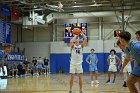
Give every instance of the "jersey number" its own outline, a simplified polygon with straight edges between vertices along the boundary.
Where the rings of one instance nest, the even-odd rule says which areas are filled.
[[[109,59],[111,60],[112,63],[114,60],[114,58]]]
[[[80,54],[80,50],[77,49],[76,52],[76,54]]]

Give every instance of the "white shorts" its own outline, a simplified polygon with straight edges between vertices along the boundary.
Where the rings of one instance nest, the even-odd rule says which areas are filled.
[[[116,65],[109,65],[109,67],[108,71],[115,72],[117,72],[117,68]]]
[[[7,68],[8,67],[4,66],[5,75],[4,76],[7,76]],[[1,66],[0,69],[0,76],[3,76],[3,74]]]
[[[82,64],[70,64],[70,73],[74,74],[77,73],[83,73],[83,71]]]
[[[132,71],[132,70],[131,66],[125,66],[125,69],[124,67],[123,72],[126,72],[131,73]]]

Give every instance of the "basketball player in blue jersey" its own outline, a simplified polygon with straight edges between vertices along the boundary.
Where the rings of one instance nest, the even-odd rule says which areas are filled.
[[[136,39],[140,42],[140,31],[138,31],[134,34],[136,35]],[[139,90],[140,88],[140,80],[139,82]],[[135,65],[138,65],[135,63],[138,63],[134,61]]]
[[[4,50],[4,54],[1,54],[0,57],[0,68],[2,68],[3,75],[5,75],[4,67],[4,63],[7,56],[12,50],[12,45],[10,44],[5,44],[4,46],[3,44]]]
[[[137,64],[133,69],[132,72],[127,81],[127,85],[131,93],[138,93],[138,91],[135,85],[135,83],[140,81],[140,42],[132,41],[130,41],[131,37],[131,34],[128,32],[121,32],[119,38],[119,42],[120,40],[121,45],[125,46],[125,47],[124,51],[126,52],[126,56],[122,67],[120,71],[120,74],[122,74],[125,67],[131,59],[131,58],[136,60]]]
[[[129,74],[130,75],[132,71],[131,62],[129,62],[126,66],[123,71],[124,78],[124,82],[123,87],[127,87],[126,82],[128,78],[128,76]],[[123,65],[125,57],[126,57],[126,54],[124,50],[125,48],[125,46],[121,45],[120,41],[118,39],[117,44],[120,48],[122,51],[122,65]],[[128,75],[127,75],[127,74],[128,74]]]
[[[82,44],[79,43],[79,36],[78,35],[74,35],[74,36],[70,41],[71,54],[70,69],[70,83],[69,81],[70,85],[70,89],[69,93],[72,93],[72,90],[74,78],[74,74],[77,73],[79,78],[79,81],[80,93],[84,93],[82,91],[82,87],[83,83],[82,76],[83,70],[82,65],[83,59],[83,55],[82,51],[83,53],[83,48],[84,48],[87,42],[87,38],[86,37],[82,32],[83,40]]]
[[[134,34],[136,35],[136,38],[139,42],[140,40],[140,31],[138,31]]]
[[[98,68],[97,70],[98,59],[96,55],[95,53],[94,55],[94,49],[91,49],[91,54],[88,55],[86,59],[86,61],[89,65],[89,69],[91,78],[91,85],[92,87],[94,83],[97,84],[99,84],[98,77]],[[93,72],[95,72],[95,81],[93,81],[93,76],[94,76]]]
[[[114,78],[112,83],[116,84],[115,83],[116,77],[117,68],[117,64],[122,61],[120,59],[119,57],[115,55],[116,53],[117,52],[113,49],[111,49],[110,52],[111,53],[108,57],[107,61],[108,61],[109,68],[108,69],[108,80],[105,82],[108,84],[110,84],[111,71],[112,72],[114,73]],[[117,59],[118,61],[119,62],[116,61]]]

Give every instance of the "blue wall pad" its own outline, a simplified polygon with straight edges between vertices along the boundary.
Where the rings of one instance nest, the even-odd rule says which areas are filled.
[[[57,72],[62,71],[66,73],[70,72],[69,71],[70,65],[70,58],[71,54],[69,53],[59,53],[61,54],[55,53],[57,54],[52,53],[51,55],[50,53],[50,69],[51,73],[59,73]],[[106,72],[108,71],[108,67],[107,58],[108,57],[110,53],[94,53],[97,55],[98,59],[98,71],[101,72]],[[89,72],[89,66],[87,62],[86,64],[86,57],[90,54],[88,53],[84,53],[83,56],[83,64],[82,62],[83,67],[83,71],[85,72]],[[120,59],[121,57],[121,53],[116,53],[116,54]]]

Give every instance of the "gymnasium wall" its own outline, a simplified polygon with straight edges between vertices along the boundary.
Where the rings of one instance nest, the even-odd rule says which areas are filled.
[[[113,31],[120,28],[120,25],[119,25],[117,20],[115,16],[114,17],[110,16],[108,17],[104,17],[101,19],[100,20],[102,20],[102,22],[100,25],[99,22],[99,18],[97,17],[82,18],[72,19],[58,19],[53,23],[47,25],[49,26],[36,26],[30,27],[27,29],[22,29],[22,25],[20,24],[12,24],[12,43],[27,42],[48,42],[53,41],[53,38],[55,38],[54,41],[63,41],[64,37],[64,24],[67,23],[74,23],[79,22],[88,23],[88,36],[89,40],[99,40],[99,28],[101,25],[101,39],[104,40],[109,40],[114,39],[113,34],[114,33]],[[126,30],[130,32],[132,34],[132,38],[136,37],[135,36],[135,32],[139,30],[139,17],[134,18],[133,16],[127,26]],[[54,33],[56,35],[53,37]],[[132,19],[132,23],[131,21]],[[54,31],[56,32],[53,32]]]
[[[62,70],[67,73],[68,71],[69,73],[70,56],[70,51],[69,44],[64,43],[63,41],[58,41],[60,42],[30,42],[18,43],[15,45],[21,49],[25,48],[25,55],[28,59],[30,62],[32,59],[32,57],[43,57],[47,56],[50,60],[50,69],[52,73],[56,73]],[[107,64],[107,57],[109,54],[110,49],[115,49],[117,52],[117,54],[120,58],[120,52],[121,52],[118,47],[114,47],[114,44],[115,40],[104,40],[106,41],[100,40],[89,40],[87,46],[84,48],[83,53],[83,64],[84,72],[88,72],[88,65],[85,61],[85,60],[87,56],[90,52],[90,49],[93,48],[95,49],[95,55],[96,53],[99,60],[98,66],[99,68],[99,72],[106,72],[108,67]]]
[[[53,37],[52,26],[51,24],[47,26],[39,26],[41,27],[37,26],[34,26],[30,27],[30,25],[28,29],[23,29],[21,25],[22,24],[12,24],[12,43],[16,43],[27,42],[47,42],[52,41]]]
[[[102,22],[102,24],[99,24],[99,18],[97,17],[82,18],[74,19],[60,19],[56,20],[52,23],[45,27],[35,27],[28,29],[23,29],[21,30],[19,25],[14,25],[12,28],[12,42],[17,44],[16,45],[16,46],[20,46],[21,50],[22,48],[26,48],[25,52],[25,56],[31,61],[33,56],[40,57],[38,56],[44,57],[46,56],[50,58],[51,64],[51,72],[54,73],[59,72],[60,69],[64,70],[64,72],[69,72],[69,71],[70,49],[68,44],[66,44],[63,42],[64,36],[64,24],[67,23],[71,23],[84,22],[88,23],[88,36],[89,41],[87,46],[84,49],[84,60],[83,64],[84,72],[88,72],[88,65],[85,61],[85,59],[90,52],[90,49],[93,48],[95,49],[95,53],[97,54],[99,61],[98,67],[100,72],[106,72],[107,70],[107,57],[109,54],[110,49],[114,48],[115,49],[117,50],[117,55],[120,56],[120,49],[119,51],[118,47],[114,47],[114,44],[116,41],[115,37],[114,39],[113,31],[119,28],[120,27],[116,18],[117,17],[113,17],[109,16],[107,17],[103,17]],[[140,21],[139,20],[139,16],[135,18],[133,17],[128,21],[130,21],[129,24],[126,29],[128,31],[132,34],[132,38],[135,39],[135,32],[139,30],[139,25]],[[103,40],[99,40],[99,28],[101,25],[101,34],[102,32],[101,39]],[[55,37],[54,35],[55,33]]]
[[[99,40],[99,35],[100,29],[101,31],[101,39],[105,40],[109,40],[114,39],[114,30],[122,29],[121,26],[120,22],[119,24],[117,18],[114,16],[113,16],[109,15],[111,16],[101,17],[100,18],[98,17],[93,16],[95,17],[82,18],[68,19],[57,19],[55,23],[56,36],[56,40],[54,41],[63,41],[64,37],[64,24],[75,23],[79,22],[80,23],[88,23],[88,34],[89,40]],[[140,22],[136,21],[140,19],[136,16],[135,17],[137,18],[132,17],[129,21],[130,21],[128,25],[125,28],[126,31],[128,31],[132,34],[132,38],[136,37],[135,36],[135,32],[139,30],[140,29],[138,25],[140,24],[138,23]],[[101,20],[101,24],[100,22]],[[101,29],[100,28],[101,26]]]
[[[114,43],[112,43],[116,41],[114,40],[108,40],[104,41],[100,40],[90,40],[89,42],[88,40],[88,45],[84,48],[83,53],[83,68],[84,72],[88,72],[89,71],[88,67],[89,65],[87,64],[85,60],[86,60],[87,55],[90,54],[90,49],[93,48],[95,49],[95,53],[97,56],[99,61],[98,66],[99,73],[100,72],[107,72],[108,67],[107,62],[107,58],[109,54],[110,50],[111,49],[115,49],[117,52],[117,54],[120,58],[120,52],[121,52],[118,47],[114,47]],[[62,70],[67,73],[69,72],[70,56],[70,50],[69,45],[68,45],[63,42],[51,42],[50,45],[50,57],[51,63],[50,61],[51,68],[52,69],[50,69],[52,73],[56,73],[60,71],[61,70]]]
[[[16,43],[16,47],[20,47],[21,50],[25,48],[25,58],[26,56],[28,60],[31,61],[32,61],[32,57],[43,57],[41,58],[48,57],[49,59],[50,55],[50,42],[26,42],[22,43]]]

